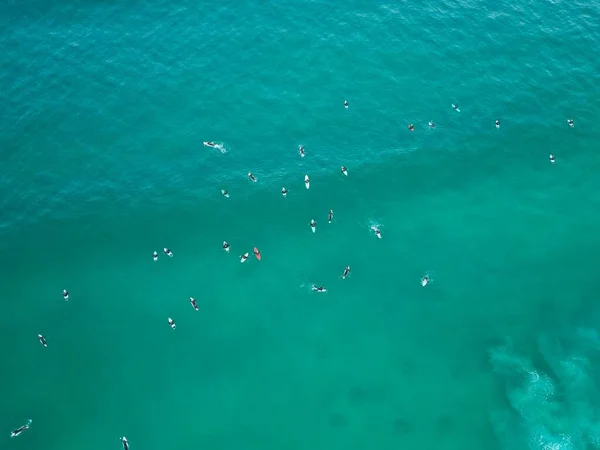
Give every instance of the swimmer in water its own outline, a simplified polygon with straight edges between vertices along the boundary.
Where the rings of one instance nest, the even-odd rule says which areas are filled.
[[[555,163],[555,156],[552,154],[550,154],[549,157],[550,162],[553,164]]]
[[[65,300],[66,301],[70,300],[69,299],[69,292],[67,290],[63,290],[63,294],[62,292],[63,297]]]
[[[303,157],[305,156],[305,152],[303,146],[301,145],[299,145],[299,154],[302,158]]]
[[[225,241],[223,241],[222,247],[225,252],[229,253],[230,249],[230,245]]]
[[[287,192],[288,192],[284,186],[281,190],[282,196],[285,198],[287,196]]]
[[[436,124],[433,122],[431,120],[428,124],[430,128],[435,128]]]
[[[331,208],[329,211],[328,222],[331,223],[333,218],[333,211]]]
[[[346,176],[348,176],[348,172],[346,167],[345,166],[341,166],[341,173]]]
[[[378,227],[376,226],[372,226],[371,229],[380,240],[382,238],[381,233]]]
[[[197,311],[200,309],[198,308],[196,300],[192,297],[190,297],[190,302],[193,308]]]
[[[39,334],[38,335],[38,339],[43,346],[46,347],[47,347],[47,343],[45,337],[43,335]]]
[[[26,424],[12,431],[10,436],[11,438],[19,436],[20,434],[29,429],[30,424],[31,426],[32,421],[30,418]]]
[[[409,124],[408,127],[408,128],[412,133],[414,130],[414,126],[413,124]]]
[[[500,127],[500,121],[498,120],[496,120],[495,123],[496,128],[499,129]]]
[[[170,249],[166,248],[163,249],[163,250],[166,255],[170,257],[174,256],[173,255],[173,254]]]
[[[172,329],[176,329],[176,325],[174,320],[170,318],[168,318],[168,322]]]
[[[311,288],[313,291],[322,293],[325,292],[326,292],[326,290],[323,286],[317,287],[316,285],[312,285]]]
[[[347,275],[348,276],[350,272],[350,266],[347,266],[344,270],[342,277],[342,279],[346,279]]]
[[[345,109],[348,109],[349,105],[348,101],[346,100],[345,99],[344,104]]]
[[[249,253],[246,253],[240,256],[240,262],[243,263],[248,259],[249,255]]]
[[[251,181],[256,182],[257,180],[251,172],[248,172],[248,177]]]
[[[229,198],[229,196],[228,191],[224,190],[221,190],[222,195],[227,198]]]
[[[158,260],[158,254],[155,250],[153,253],[153,260],[156,261]]]
[[[118,438],[121,440],[123,446],[123,450],[129,450],[129,448],[128,441],[126,437],[122,437]]]
[[[567,122],[570,127],[574,127],[574,120],[572,119],[568,119]]]

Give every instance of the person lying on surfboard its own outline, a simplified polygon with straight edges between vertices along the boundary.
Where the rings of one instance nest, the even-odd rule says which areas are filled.
[[[260,252],[257,247],[254,247],[254,254],[256,258],[260,261],[261,260],[261,256]]]
[[[322,293],[325,292],[326,292],[326,290],[323,286],[317,287],[316,285],[312,285],[311,288],[313,291]]]
[[[225,240],[222,245],[223,250],[229,253],[230,249],[230,246]]]
[[[344,270],[342,277],[342,279],[346,279],[346,278],[350,272],[350,266],[347,266]]]
[[[371,229],[380,240],[382,238],[381,233],[378,227],[376,226],[372,226]]]
[[[119,439],[121,440],[123,448],[123,450],[129,450],[129,445],[128,441],[126,437],[120,437]]]

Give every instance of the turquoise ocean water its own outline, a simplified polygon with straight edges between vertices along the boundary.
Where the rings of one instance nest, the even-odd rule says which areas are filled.
[[[600,112],[600,5],[582,1],[487,1],[401,2],[253,1],[48,2],[8,1],[0,5],[0,172],[1,326],[0,449],[120,449],[119,436],[127,435],[132,449],[446,449],[450,450],[591,449],[600,446],[600,318],[598,269],[600,210]],[[258,246],[263,259],[239,263],[238,255]],[[13,440],[8,433],[32,418],[32,428]],[[225,153],[201,145],[208,140],[223,142]],[[378,241],[368,229],[379,223],[384,238]],[[310,292],[312,282],[326,286],[327,294]],[[418,281],[427,272],[433,280],[424,290]],[[349,279],[339,279],[346,264],[353,268]],[[36,341],[38,332],[47,337],[48,349]],[[231,255],[221,251],[222,240],[230,242]],[[201,311],[192,310],[188,297],[195,297]],[[311,177],[310,191],[302,185],[305,173]],[[326,223],[329,207],[336,213],[332,224]],[[315,235],[307,225],[312,218],[318,221]],[[248,182],[247,171],[255,173],[258,183]]]

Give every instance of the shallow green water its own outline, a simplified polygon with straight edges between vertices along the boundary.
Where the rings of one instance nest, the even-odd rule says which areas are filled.
[[[132,450],[160,448],[262,449],[289,448],[585,449],[598,446],[598,348],[597,266],[600,195],[598,140],[598,7],[579,3],[461,3],[390,4],[355,1],[338,5],[319,2],[159,3],[136,5],[13,3],[3,7],[0,131],[1,248],[3,385],[0,421],[6,429],[4,449],[119,448],[118,436],[127,435]],[[237,256],[258,246],[263,258],[240,264]],[[12,441],[7,435],[31,417],[32,428]],[[224,142],[226,154],[201,146],[206,139]],[[312,282],[327,287],[326,295],[310,292]],[[380,223],[383,239],[376,239],[368,227]],[[418,281],[426,272],[433,280],[424,290]],[[349,279],[339,279],[346,264],[353,268]],[[220,249],[223,239],[232,244],[229,256]],[[35,340],[39,332],[48,339],[48,349]],[[304,173],[311,175],[311,190],[303,188]],[[199,313],[189,306],[190,295],[198,300]],[[259,178],[255,185],[245,178],[249,170]],[[326,223],[329,207],[336,213],[332,224]],[[162,247],[173,249],[173,259],[162,255]],[[60,295],[65,287],[72,294],[68,303]],[[306,147],[306,158],[298,157],[297,145]],[[350,170],[347,179],[338,170],[343,163]],[[168,328],[167,317],[176,319],[177,329]],[[307,224],[317,219],[315,235]]]

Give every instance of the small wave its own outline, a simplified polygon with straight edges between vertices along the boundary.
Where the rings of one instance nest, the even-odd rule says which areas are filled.
[[[544,359],[543,363],[552,373],[537,367],[532,358],[520,354],[509,344],[492,349],[490,353],[490,362],[500,381],[504,384],[506,397],[510,406],[509,410],[494,413],[491,418],[492,424],[499,441],[505,443],[506,448],[514,448],[516,436],[531,449],[556,450],[583,449],[598,445],[600,441],[600,414],[598,389],[590,376],[594,369],[590,359],[592,348],[590,342],[595,343],[596,333],[592,330],[580,330],[574,335],[569,336],[568,343],[556,343],[556,336],[542,336],[539,340],[539,350]]]

